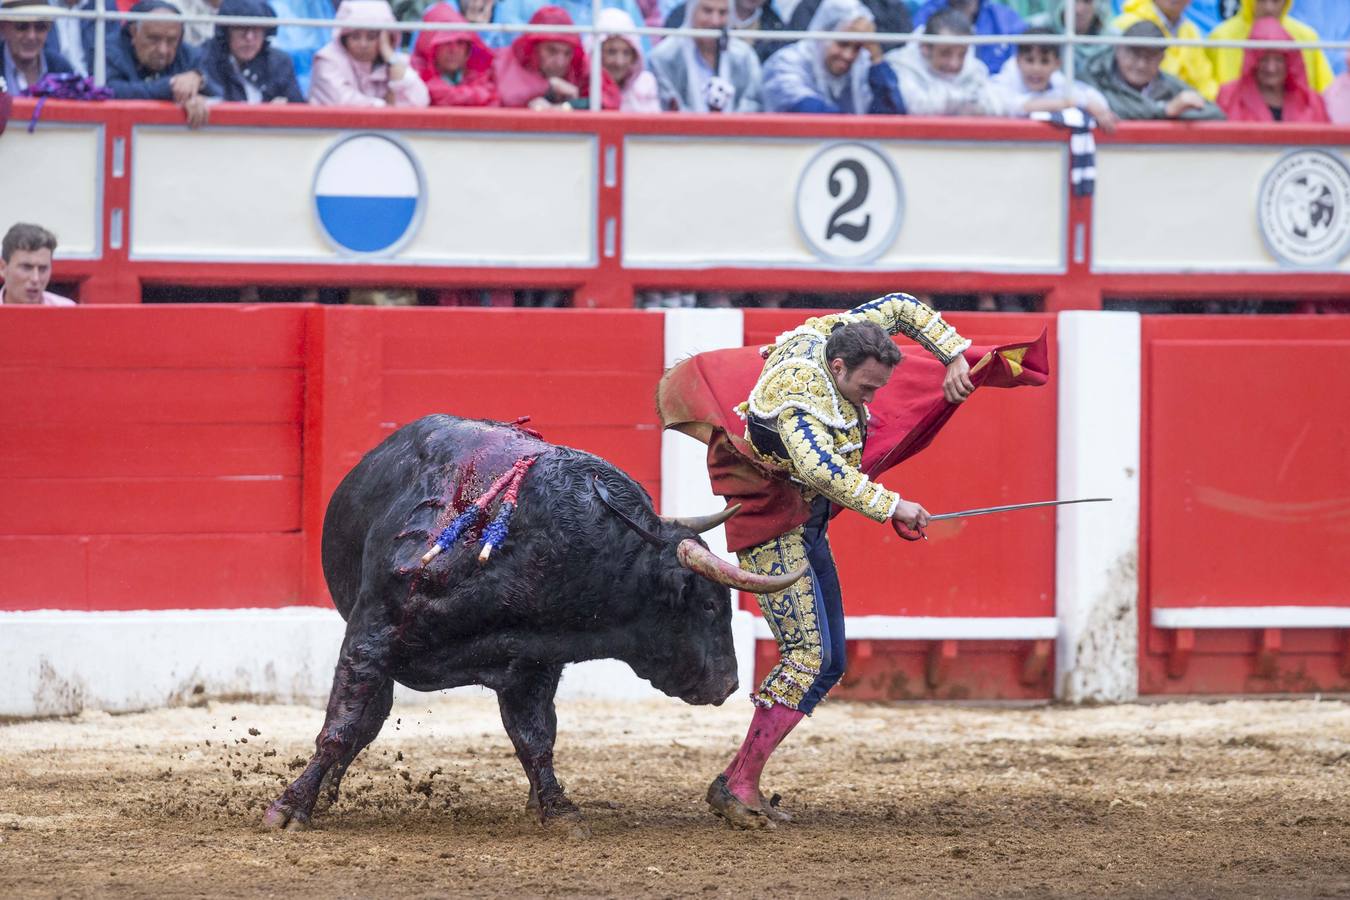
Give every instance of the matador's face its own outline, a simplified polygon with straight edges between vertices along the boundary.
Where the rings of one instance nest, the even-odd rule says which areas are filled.
[[[841,395],[852,403],[859,406],[872,402],[876,392],[888,383],[894,370],[894,366],[889,366],[875,359],[870,358],[850,369],[846,367],[842,359],[838,358],[829,361],[830,370]]]

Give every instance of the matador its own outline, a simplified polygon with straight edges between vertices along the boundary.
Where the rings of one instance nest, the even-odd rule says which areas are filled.
[[[883,524],[893,519],[909,534],[920,533],[929,519],[925,508],[866,475],[861,466],[868,430],[868,405],[889,380],[903,356],[891,336],[902,334],[923,346],[945,367],[941,390],[948,405],[960,403],[975,389],[963,352],[971,345],[933,309],[907,294],[890,294],[842,313],[811,318],[760,352],[766,358],[749,397],[735,409],[744,421],[744,440],[737,443],[739,453],[758,469],[779,475],[776,499],[756,510],[761,520],[771,519],[788,506],[800,511],[784,514],[758,533],[773,532],[772,537],[737,549],[741,567],[761,574],[784,573],[808,563],[808,574],[783,592],[758,596],[759,606],[777,643],[780,660],[751,696],[756,708],[743,745],[728,766],[710,785],[706,798],[714,812],[736,828],[774,827],[791,816],[762,796],[759,785],[761,770],[776,747],[837,683],[845,669],[844,615],[840,587],[826,532],[833,504]],[[663,385],[662,414],[668,426],[680,419],[681,393],[693,393],[680,384]],[[719,452],[718,443],[705,435],[711,469]]]

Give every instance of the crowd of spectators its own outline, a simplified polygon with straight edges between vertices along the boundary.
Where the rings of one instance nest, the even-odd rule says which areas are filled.
[[[377,26],[400,22],[590,25],[591,0],[410,0],[316,0],[137,0],[50,0],[53,5],[91,9],[95,3],[152,15],[150,19],[107,27],[107,80],[114,97],[170,101],[182,107],[190,126],[206,122],[212,102],[304,102],[340,106],[497,106],[565,111],[589,106],[589,54],[602,56],[602,108],[634,112],[676,111],[1020,116],[1079,105],[1108,129],[1119,119],[1228,119],[1243,121],[1350,122],[1350,81],[1344,61],[1319,51],[1194,46],[1144,47],[1079,44],[1073,48],[1076,78],[1071,85],[1062,73],[1064,50],[1052,43],[1022,44],[1014,36],[1062,34],[1067,10],[1079,34],[1158,38],[1316,41],[1350,36],[1350,2],[1343,0],[662,0],[603,0],[598,42],[568,32],[426,31],[415,34]],[[0,21],[4,76],[9,93],[21,93],[49,74],[89,75],[93,68],[94,27],[90,20]],[[181,14],[332,18],[336,27],[330,30],[184,23]],[[639,25],[764,31],[765,39],[672,36],[656,41],[637,35]],[[1010,41],[976,46],[867,40],[867,36],[921,33],[931,35],[1009,35]],[[771,34],[785,30],[835,31],[852,39],[773,40]],[[46,0],[2,0],[4,9],[46,7]]]

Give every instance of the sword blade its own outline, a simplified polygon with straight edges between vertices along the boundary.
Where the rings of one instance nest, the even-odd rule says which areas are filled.
[[[976,516],[1009,511],[1033,508],[1096,502],[1110,502],[1112,498],[1082,498],[1084,499],[1042,501],[972,509],[929,516],[929,522],[951,519]]]

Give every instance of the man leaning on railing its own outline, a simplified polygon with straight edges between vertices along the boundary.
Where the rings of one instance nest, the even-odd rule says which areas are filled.
[[[126,23],[108,47],[108,85],[117,99],[170,100],[184,109],[189,127],[198,129],[208,120],[207,96],[215,96],[216,91],[201,71],[197,52],[183,42],[183,28],[177,8],[164,0],[140,0],[130,11],[153,14],[154,18]]]

